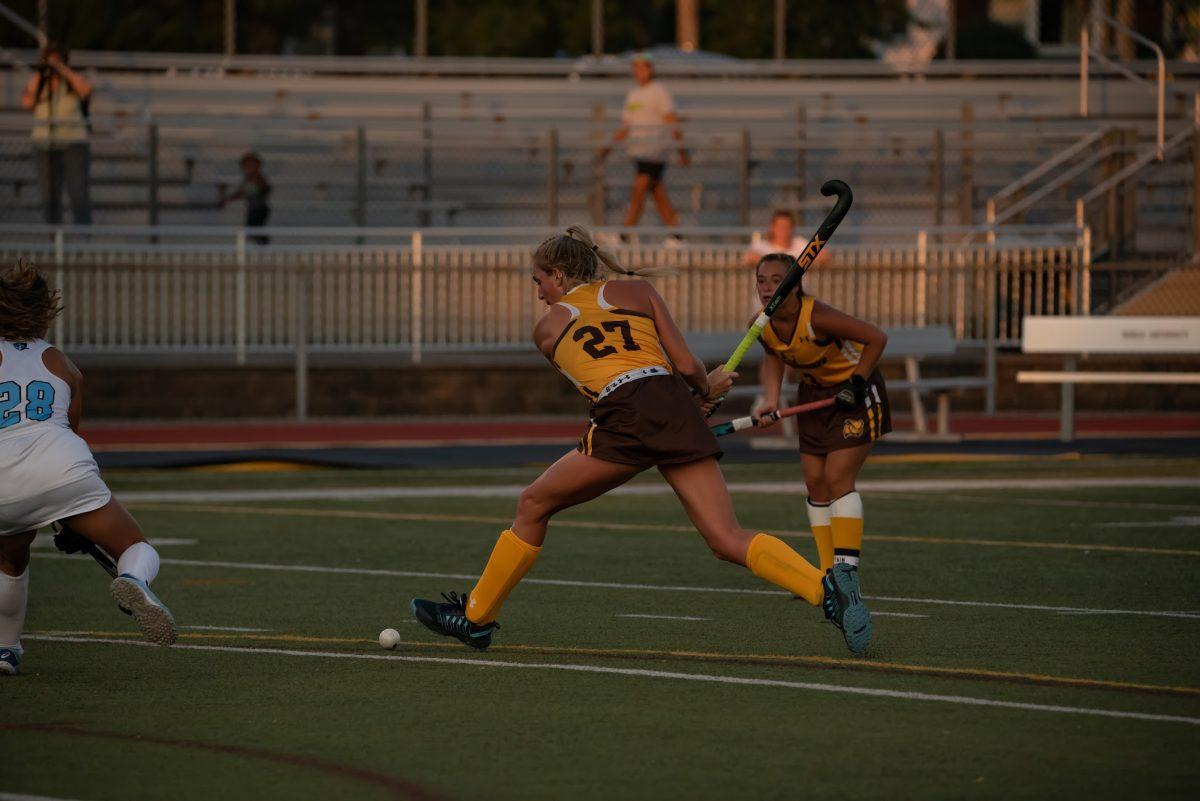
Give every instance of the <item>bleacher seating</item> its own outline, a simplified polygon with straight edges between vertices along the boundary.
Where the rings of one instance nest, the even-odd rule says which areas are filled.
[[[259,151],[274,185],[272,223],[410,225],[432,218],[467,225],[531,224],[547,221],[549,131],[558,132],[558,217],[593,219],[601,206],[609,223],[620,216],[632,174],[618,153],[597,174],[593,155],[616,127],[627,79],[371,77],[129,73],[103,72],[95,102],[94,194],[98,223],[135,224],[147,221],[146,121],[158,125],[161,223],[236,224],[242,215],[237,204],[217,209],[219,186],[237,183],[237,158],[247,149]],[[979,222],[986,197],[1101,124],[1104,118],[1075,119],[1077,85],[1067,78],[939,79],[919,82],[869,76],[857,79],[672,80],[694,158],[693,166],[669,172],[671,193],[685,220],[697,224],[736,224],[744,212],[755,223],[774,207],[799,208],[813,220],[823,203],[815,188],[834,174],[856,186],[856,212],[850,225],[926,225],[963,222],[960,186],[967,177],[972,218]],[[10,106],[0,119],[0,212],[7,221],[35,221],[39,211],[25,139],[29,116]],[[1101,109],[1121,108],[1125,123],[1150,136],[1152,100],[1136,85],[1097,82]],[[1175,170],[1144,192],[1146,208],[1170,206],[1182,186]],[[1027,221],[1060,223],[1072,219],[1070,186]],[[359,127],[364,130],[365,213],[359,209]],[[742,130],[750,131],[750,168],[743,172]],[[941,132],[940,171],[935,141]]]

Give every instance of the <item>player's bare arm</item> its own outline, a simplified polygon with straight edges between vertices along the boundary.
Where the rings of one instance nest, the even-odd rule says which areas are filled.
[[[782,359],[776,354],[769,352],[764,352],[761,373],[760,372],[764,393],[764,399],[757,411],[760,416],[768,414],[778,409],[780,405],[782,383],[785,371]]]
[[[811,319],[813,330],[819,336],[833,336],[843,340],[848,340],[863,343],[863,350],[854,374],[865,378],[871,375],[883,354],[887,343],[887,336],[885,332],[873,324],[847,314],[819,301],[815,301]]]

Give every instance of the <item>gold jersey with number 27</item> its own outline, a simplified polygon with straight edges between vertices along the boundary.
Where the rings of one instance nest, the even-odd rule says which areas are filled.
[[[625,373],[639,368],[656,367],[672,369],[659,339],[653,318],[646,313],[615,307],[604,299],[605,282],[580,285],[567,292],[558,303],[571,313],[572,318],[554,345],[550,357],[555,367],[570,380],[584,396],[593,402],[612,380]]]

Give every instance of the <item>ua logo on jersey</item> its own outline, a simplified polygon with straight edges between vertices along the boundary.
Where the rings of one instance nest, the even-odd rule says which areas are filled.
[[[24,351],[28,349],[28,344],[23,342],[12,343],[14,348],[19,351]]]

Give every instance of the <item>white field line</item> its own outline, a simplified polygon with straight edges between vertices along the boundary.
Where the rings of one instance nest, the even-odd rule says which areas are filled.
[[[930,615],[922,614],[890,612],[871,611],[871,617],[887,617],[910,618],[928,618]]]
[[[192,539],[170,538],[152,538],[146,539],[150,544],[156,547],[191,546],[196,544],[198,540]],[[54,548],[53,537],[55,536],[50,532],[45,532],[38,535],[32,543],[32,547],[37,548]]]
[[[120,500],[131,502],[216,502],[306,500],[359,500],[401,498],[476,497],[481,498],[517,498],[526,485],[509,484],[485,486],[449,486],[279,489],[239,490],[193,490],[137,491],[119,493]],[[857,482],[857,488],[864,492],[941,492],[965,490],[1060,489],[1151,487],[1200,488],[1200,477],[1126,478],[1096,478],[1052,479],[1048,478],[870,480]],[[733,482],[728,485],[731,492],[766,494],[806,494],[803,482]],[[670,495],[674,492],[665,482],[622,486],[607,493],[646,496]]]
[[[662,615],[646,614],[628,613],[626,614],[618,614],[614,617],[623,618],[652,619],[659,620],[696,621],[707,621],[709,618],[691,616],[682,616]]]
[[[552,670],[734,685],[787,688],[840,695],[853,695],[893,699],[936,702],[965,706],[987,707],[1062,714],[1069,714],[1155,722],[1200,725],[1200,718],[1087,707],[1078,707],[1006,701],[967,696],[949,695],[760,678],[562,663],[511,662],[491,659],[395,655],[188,644],[175,644],[171,649],[213,652],[272,655],[324,659],[348,659],[539,670]],[[161,647],[145,641],[39,635],[29,635],[26,639],[65,643],[124,645],[139,647]]]
[[[1200,511],[1200,505],[1192,504],[1176,504],[1124,501],[1081,500],[1048,498],[1037,498],[1025,496],[1006,496],[1005,500],[1010,504],[1018,504],[1068,508],[1111,508],[1124,510],[1169,511],[1178,511],[1193,512]],[[939,500],[947,500],[969,502],[994,502],[995,499],[987,496],[947,493],[940,496]],[[885,495],[890,500],[903,500],[907,498],[916,502],[925,502],[919,495],[910,496],[904,493],[875,491]]]
[[[197,567],[343,575],[363,575],[404,578],[427,578],[475,582],[479,574],[465,574],[394,570],[378,568],[356,568],[302,565],[291,565],[168,558],[161,558],[161,564]],[[1194,619],[1200,619],[1200,613],[1172,611],[1080,608],[1076,607],[882,596],[863,596],[876,601],[946,605],[1056,612],[1082,612],[1087,613]],[[526,584],[648,591],[718,593],[785,596],[791,594],[780,590],[672,585],[660,585],[525,577],[521,583]],[[52,553],[38,555],[42,559],[80,559],[77,555]]]
[[[1200,528],[1200,516],[1176,516],[1168,521],[1127,521],[1111,522],[1095,524],[1099,527],[1118,528],[1124,527],[1133,528],[1153,528],[1176,527]]]
[[[221,626],[199,625],[178,626],[183,629],[197,630],[252,633],[259,632],[270,632],[270,629]]]
[[[0,792],[0,801],[72,801],[68,799],[61,798],[36,795],[8,793],[4,792]]]

